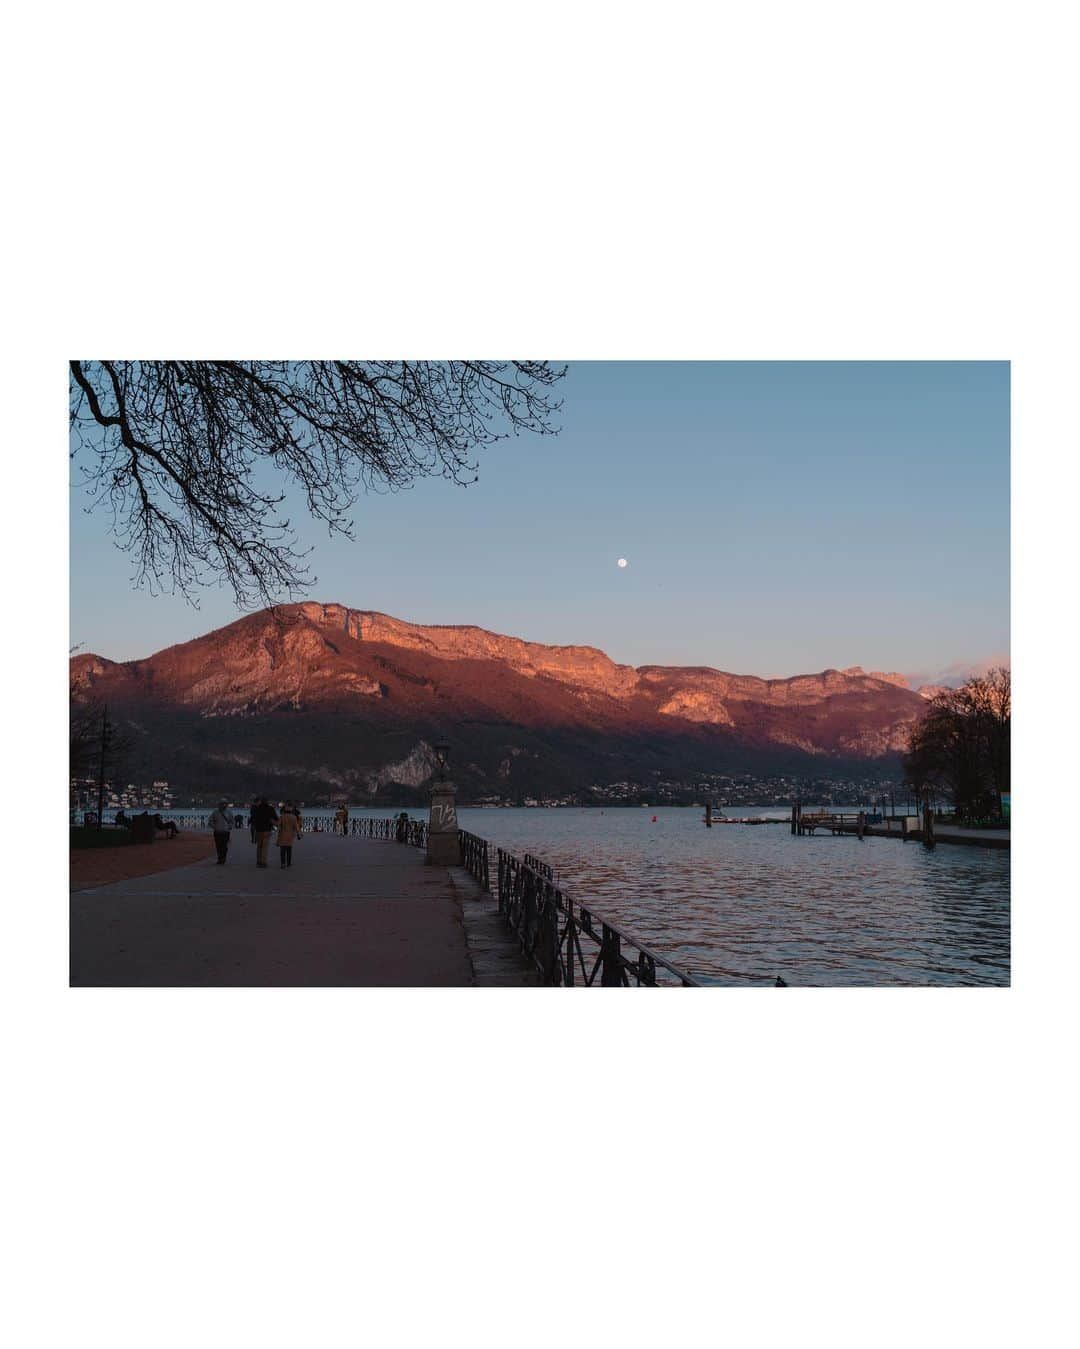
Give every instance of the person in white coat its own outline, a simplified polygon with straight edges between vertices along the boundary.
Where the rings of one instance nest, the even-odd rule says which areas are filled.
[[[210,818],[210,826],[213,832],[215,845],[217,853],[217,865],[225,865],[228,848],[231,835],[232,821],[227,812],[228,804],[227,800],[222,800]]]

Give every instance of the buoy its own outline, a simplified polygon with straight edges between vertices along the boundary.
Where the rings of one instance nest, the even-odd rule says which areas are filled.
[[[652,822],[656,822],[658,817],[654,814],[652,817]]]

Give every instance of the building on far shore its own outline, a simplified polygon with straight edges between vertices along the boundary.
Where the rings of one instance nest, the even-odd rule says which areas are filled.
[[[173,795],[168,780],[156,780],[150,785],[127,783],[121,787],[109,780],[104,783],[104,800],[106,810],[129,809],[143,809],[160,810],[173,808]],[[96,778],[84,777],[72,777],[69,782],[69,811],[73,814],[81,811],[97,809],[99,785]]]

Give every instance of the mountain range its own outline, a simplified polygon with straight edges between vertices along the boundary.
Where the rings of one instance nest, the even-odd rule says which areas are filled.
[[[425,626],[342,605],[307,602],[264,610],[143,659],[117,663],[95,653],[75,656],[69,665],[74,704],[103,701],[134,733],[136,745],[127,775],[165,778],[191,796],[222,791],[239,800],[256,789],[317,800],[343,796],[376,802],[418,800],[435,766],[434,745],[444,739],[452,748],[452,770],[464,800],[579,793],[621,781],[687,780],[703,774],[751,773],[814,777],[895,773],[896,759],[931,690],[912,691],[902,675],[849,668],[775,679],[733,674],[708,667],[620,665],[594,647],[543,645],[469,626]]]

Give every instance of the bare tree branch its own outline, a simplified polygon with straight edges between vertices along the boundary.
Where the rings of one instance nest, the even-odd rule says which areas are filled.
[[[440,476],[462,486],[477,480],[476,450],[515,433],[553,434],[560,405],[552,392],[566,370],[546,362],[164,361],[71,361],[71,453],[95,507],[111,511],[111,533],[136,562],[135,584],[181,592],[195,603],[197,589],[215,581],[229,584],[240,607],[293,598],[314,583],[289,519],[281,513],[287,484],[300,488],[308,513],[332,532],[352,537],[351,511],[363,491],[402,491],[421,477]]]

